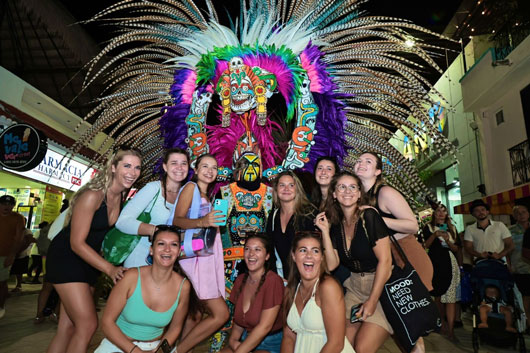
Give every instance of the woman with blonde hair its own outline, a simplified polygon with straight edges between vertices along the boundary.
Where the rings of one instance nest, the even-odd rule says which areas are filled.
[[[102,170],[73,196],[65,222],[66,226],[53,240],[48,250],[47,273],[47,281],[51,282],[61,298],[60,316],[57,333],[48,347],[48,352],[86,352],[89,343],[98,325],[98,321],[93,296],[94,285],[100,272],[106,273],[115,283],[123,277],[125,268],[115,266],[108,262],[99,254],[105,234],[115,224],[128,191],[140,175],[141,169],[141,155],[139,150],[124,146],[119,148],[108,160],[106,167]]]
[[[274,209],[270,214],[267,223],[266,232],[272,239],[275,250],[279,257],[276,262],[277,266],[277,272],[282,278],[287,278],[289,274],[290,268],[288,260],[291,252],[291,245],[296,231],[310,230],[314,230],[314,218],[315,208],[307,198],[302,185],[299,179],[293,171],[287,171],[280,174],[276,180],[273,190]]]

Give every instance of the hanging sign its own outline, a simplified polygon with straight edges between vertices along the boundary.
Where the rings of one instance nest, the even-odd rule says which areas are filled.
[[[27,171],[36,167],[42,161],[46,154],[47,148],[47,138],[42,132],[27,124],[17,124],[10,126],[0,133],[0,165],[7,169],[18,171]]]
[[[13,173],[21,175],[28,178],[44,182],[45,183],[74,191],[77,191],[83,184],[87,182],[95,175],[97,171],[86,164],[65,157],[65,150],[61,153],[48,149],[44,159],[32,170],[23,172],[13,171]]]

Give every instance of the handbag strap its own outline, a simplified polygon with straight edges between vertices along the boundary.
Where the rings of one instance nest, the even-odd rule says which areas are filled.
[[[160,193],[160,189],[159,188],[155,196],[152,200],[152,202],[151,207],[148,213],[150,214],[154,207],[154,204],[155,206],[157,200]]]
[[[189,219],[196,219],[199,217],[201,202],[201,198],[199,188],[197,184],[191,182],[194,186],[194,191],[189,213]],[[193,237],[196,232],[196,229],[186,229],[184,237],[184,244],[183,242],[184,251],[187,257],[191,257],[195,255],[194,254],[192,243]]]
[[[398,242],[395,238],[393,234],[390,234],[389,236],[392,243],[395,247],[398,252],[402,258],[405,264],[409,264],[410,266],[410,263],[405,253],[401,247]]]

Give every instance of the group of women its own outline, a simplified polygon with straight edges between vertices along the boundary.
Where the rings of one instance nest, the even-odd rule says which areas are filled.
[[[98,324],[92,293],[99,272],[105,272],[115,283],[101,322],[106,337],[95,352],[155,352],[163,346],[174,347],[179,336],[178,352],[188,352],[222,326],[229,317],[223,272],[223,254],[218,225],[225,218],[212,208],[211,195],[217,174],[217,160],[207,153],[196,160],[193,178],[188,183],[189,158],[185,151],[177,149],[166,150],[163,160],[163,175],[160,181],[148,183],[121,209],[125,196],[141,173],[141,156],[138,150],[123,146],[112,155],[106,168],[76,193],[72,200],[65,228],[54,238],[48,252],[47,279],[57,290],[61,298],[61,314],[57,333],[47,352],[85,352]],[[382,162],[375,153],[363,153],[354,167],[355,174],[340,170],[333,158],[322,158],[317,162],[314,175],[317,184],[310,202],[298,178],[293,172],[284,172],[276,178],[274,188],[275,207],[269,216],[265,233],[248,233],[243,252],[248,271],[239,275],[229,295],[229,300],[234,306],[234,322],[228,343],[222,352],[354,352],[375,352],[393,332],[379,303],[379,297],[391,271],[392,257],[389,236],[392,232],[399,241],[427,287],[431,289],[432,265],[424,251],[418,257],[416,245],[408,240],[418,229],[415,217],[401,194],[381,181]],[[143,236],[122,266],[115,266],[106,261],[99,253],[106,232],[114,225],[123,232]],[[181,231],[207,227],[217,232],[210,256],[181,256]],[[140,222],[137,217],[147,210],[152,215],[149,223]],[[341,266],[342,274],[329,274]],[[356,307],[360,309],[352,315],[351,310]]]

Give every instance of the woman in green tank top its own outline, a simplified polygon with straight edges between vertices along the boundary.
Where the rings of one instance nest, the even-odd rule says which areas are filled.
[[[176,260],[180,253],[180,236],[178,227],[162,225],[157,227],[153,237],[150,253],[153,257],[153,265],[128,270],[123,278],[113,289],[109,297],[102,321],[102,328],[106,336],[95,352],[99,353],[116,352],[137,353],[155,351],[166,339],[170,347],[174,345],[181,332],[188,309],[189,298],[192,287],[183,275]]]

